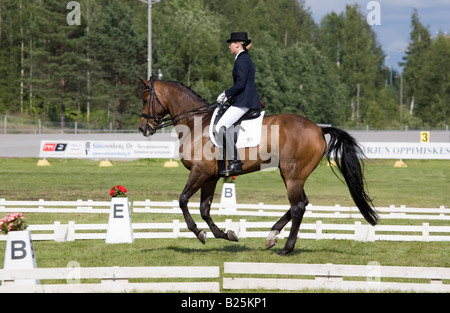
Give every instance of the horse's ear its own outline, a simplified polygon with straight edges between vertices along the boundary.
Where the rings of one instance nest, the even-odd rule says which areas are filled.
[[[147,82],[139,77],[136,77],[146,86],[144,87],[148,87],[148,82]]]

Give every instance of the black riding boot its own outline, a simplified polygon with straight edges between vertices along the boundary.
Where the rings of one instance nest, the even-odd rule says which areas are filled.
[[[243,163],[239,159],[236,144],[237,134],[233,130],[227,131],[225,127],[222,127],[219,132],[218,137],[218,141],[221,146],[221,153],[219,153],[218,161],[219,163],[219,176],[229,176],[237,174],[243,171],[242,167]],[[225,168],[225,160],[229,160],[228,166]]]

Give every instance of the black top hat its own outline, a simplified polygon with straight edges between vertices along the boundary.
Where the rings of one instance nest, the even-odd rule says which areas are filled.
[[[238,42],[243,41],[247,43],[245,44],[250,44],[252,40],[248,39],[248,35],[247,32],[232,32],[230,35],[230,39],[227,40],[227,43],[234,42]]]

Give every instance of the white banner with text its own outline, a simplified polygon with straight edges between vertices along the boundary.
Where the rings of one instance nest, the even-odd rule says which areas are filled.
[[[178,142],[174,141],[80,141],[46,140],[42,140],[40,147],[39,156],[43,158],[69,158],[102,159],[129,159],[152,158],[170,159],[178,157]]]
[[[178,149],[179,145],[177,141],[82,141],[42,140],[39,153],[39,156],[43,158],[74,158],[97,159],[129,159],[152,158],[170,159],[179,157]],[[370,159],[445,159],[450,160],[450,143],[441,142],[437,143],[373,142],[361,142],[360,144],[366,156]]]
[[[362,142],[361,145],[366,156],[370,159],[450,159],[450,143],[441,142],[437,143],[418,143],[410,142],[412,143],[402,142]]]

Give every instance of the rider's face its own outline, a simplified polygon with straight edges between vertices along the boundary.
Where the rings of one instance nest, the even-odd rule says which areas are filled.
[[[242,44],[241,44],[238,42],[230,42],[229,47],[231,53],[236,55],[238,53],[242,50],[243,50]]]

